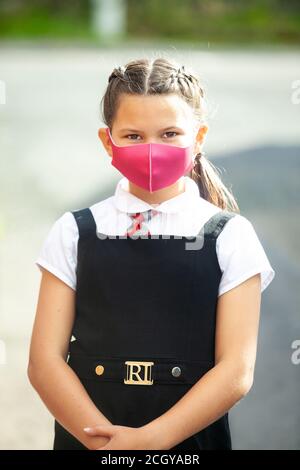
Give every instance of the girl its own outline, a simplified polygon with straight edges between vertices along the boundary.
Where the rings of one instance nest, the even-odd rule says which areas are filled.
[[[98,134],[114,166],[123,174],[113,195],[86,208],[66,212],[56,220],[45,241],[36,262],[42,273],[36,316],[31,341],[28,375],[31,383],[55,418],[55,433],[53,449],[170,449],[175,450],[232,449],[228,410],[246,395],[252,386],[257,345],[261,292],[269,285],[275,274],[250,221],[242,215],[232,194],[222,183],[212,165],[204,156],[202,149],[207,129],[204,112],[204,93],[198,78],[174,62],[163,58],[130,61],[126,66],[115,68],[109,78],[103,101],[103,119],[107,127],[99,129]]]

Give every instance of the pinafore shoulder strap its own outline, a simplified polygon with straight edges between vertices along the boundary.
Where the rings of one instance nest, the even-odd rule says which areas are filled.
[[[206,238],[210,238],[217,239],[217,238],[223,229],[225,225],[229,220],[237,215],[235,212],[233,212],[225,210],[221,210],[212,216],[204,225],[203,229],[203,233]]]
[[[96,233],[96,229],[97,229],[95,220],[91,211],[89,207],[81,209],[72,211],[71,211],[76,221],[78,228],[79,234],[79,238],[82,240],[86,238],[90,235],[95,235]]]

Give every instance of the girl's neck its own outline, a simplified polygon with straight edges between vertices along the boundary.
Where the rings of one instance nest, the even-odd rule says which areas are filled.
[[[143,189],[129,181],[129,190],[132,194],[151,205],[159,204],[180,194],[185,192],[185,181],[184,177],[182,177],[171,185],[167,187],[152,193]]]

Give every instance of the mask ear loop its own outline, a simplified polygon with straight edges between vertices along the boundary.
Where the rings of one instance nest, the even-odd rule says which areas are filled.
[[[200,161],[202,154],[203,153],[199,152],[195,155],[193,155],[193,171],[195,167],[199,164],[200,164]],[[194,134],[194,142],[195,142],[198,129],[198,127],[195,127]]]

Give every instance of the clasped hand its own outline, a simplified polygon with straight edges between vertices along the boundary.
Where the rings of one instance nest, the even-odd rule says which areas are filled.
[[[149,450],[151,449],[156,450],[159,448],[157,443],[154,442],[154,435],[145,427],[138,427],[136,428],[118,425],[108,424],[100,425],[84,428],[85,433],[90,436],[99,437],[99,436],[107,438],[107,443],[99,448],[94,450],[131,450],[135,449],[144,450]]]

